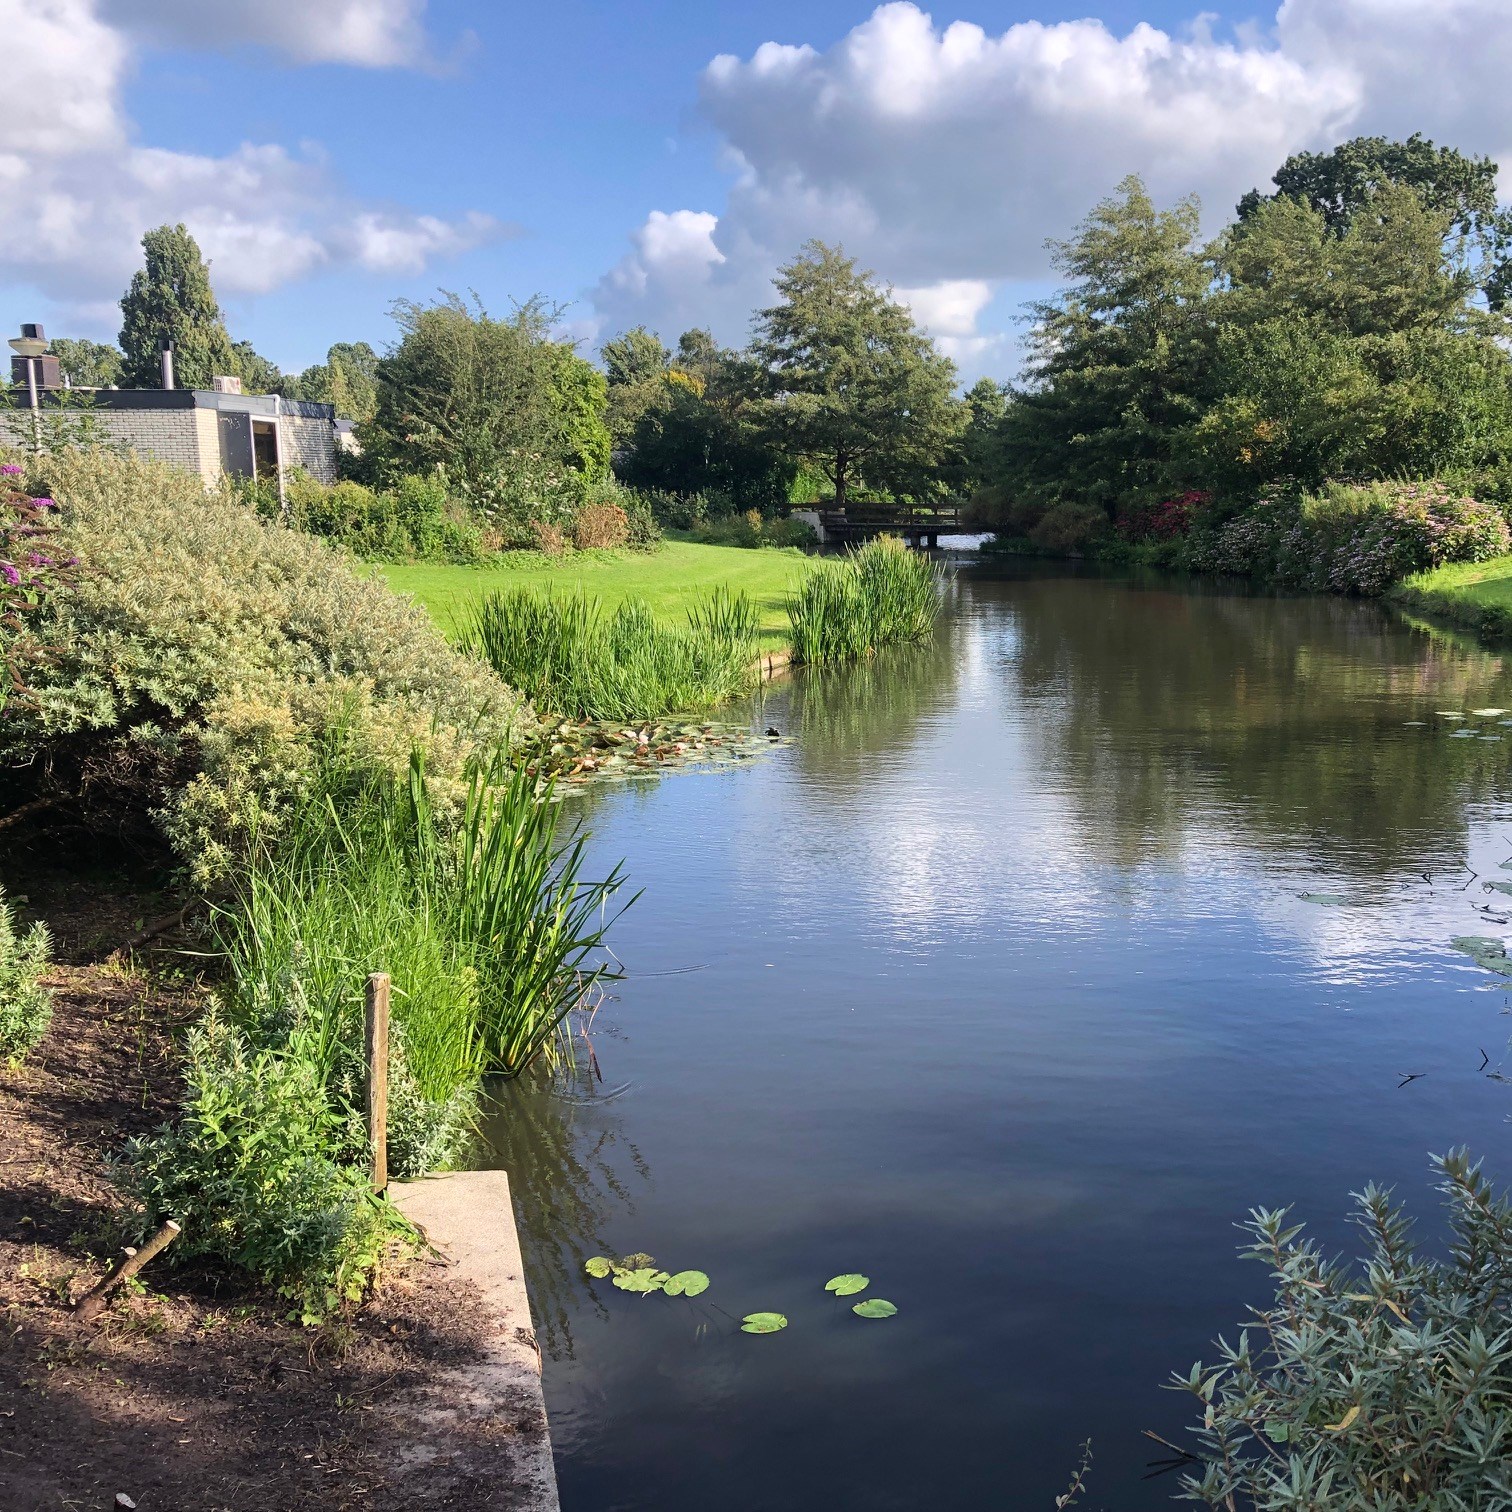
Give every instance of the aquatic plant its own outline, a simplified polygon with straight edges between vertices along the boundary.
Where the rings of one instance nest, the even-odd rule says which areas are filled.
[[[819,563],[788,601],[794,661],[817,667],[867,657],[885,645],[922,640],[932,632],[942,604],[944,577],[940,564],[923,554],[911,552],[895,538],[882,537],[868,543],[841,560]]]
[[[556,595],[520,587],[483,596],[463,627],[462,644],[527,693],[538,708],[572,718],[606,721],[641,721],[672,713],[711,708],[749,690],[754,683],[759,623],[754,606],[745,595],[720,588],[689,611],[686,630],[660,624],[644,600],[628,599],[611,611],[584,595]]]

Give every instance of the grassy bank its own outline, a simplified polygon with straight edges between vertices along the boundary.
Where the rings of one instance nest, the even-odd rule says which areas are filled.
[[[1453,622],[1493,638],[1512,638],[1512,554],[1481,562],[1450,564],[1409,577],[1388,595],[1398,605]]]
[[[746,549],[670,541],[651,553],[582,553],[555,558],[534,553],[513,553],[497,566],[469,567],[424,564],[382,567],[381,573],[392,588],[415,597],[449,636],[460,633],[473,605],[487,593],[521,586],[565,593],[583,592],[612,609],[631,598],[643,599],[664,624],[686,625],[686,612],[718,586],[747,594],[757,609],[762,650],[785,647],[790,632],[784,603],[810,567],[810,559],[795,549]]]

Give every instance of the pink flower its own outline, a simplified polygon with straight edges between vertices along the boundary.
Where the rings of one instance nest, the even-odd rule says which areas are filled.
[[[0,475],[11,476],[19,476],[23,471],[22,465],[14,464],[5,464],[0,466]]]

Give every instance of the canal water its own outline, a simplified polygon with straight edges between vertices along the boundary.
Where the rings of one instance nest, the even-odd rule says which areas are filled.
[[[754,717],[790,739],[762,759],[595,795],[584,808],[601,867],[623,858],[641,897],[613,930],[627,976],[597,1016],[592,1043],[603,1081],[506,1087],[487,1131],[517,1193],[565,1512],[942,1512],[1052,1508],[1090,1438],[1094,1458],[1086,1504],[1130,1512],[1169,1504],[1171,1477],[1145,1478],[1162,1452],[1143,1430],[1181,1441],[1191,1399],[1163,1389],[1268,1294],[1264,1268],[1235,1258],[1248,1208],[1291,1204],[1330,1247],[1349,1251],[1348,1194],[1373,1179],[1396,1185],[1430,1243],[1439,1233],[1428,1155],[1465,1143],[1508,1177],[1512,1094],[1507,993],[1450,942],[1458,935],[1507,935],[1512,853],[1512,711],[1512,679],[1507,659],[1368,603],[1273,597],[1030,564],[962,568],[936,642],[772,691]],[[713,1278],[698,1300],[634,1296],[583,1275],[583,1259],[638,1251]],[[863,1272],[898,1315],[863,1321],[822,1289],[839,1272]],[[787,1315],[785,1332],[744,1335],[738,1319],[758,1309]]]

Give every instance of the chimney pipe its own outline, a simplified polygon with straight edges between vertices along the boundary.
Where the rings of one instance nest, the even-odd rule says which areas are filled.
[[[171,390],[175,387],[174,372],[174,344],[171,340],[164,343],[161,352],[162,387],[166,390]]]

